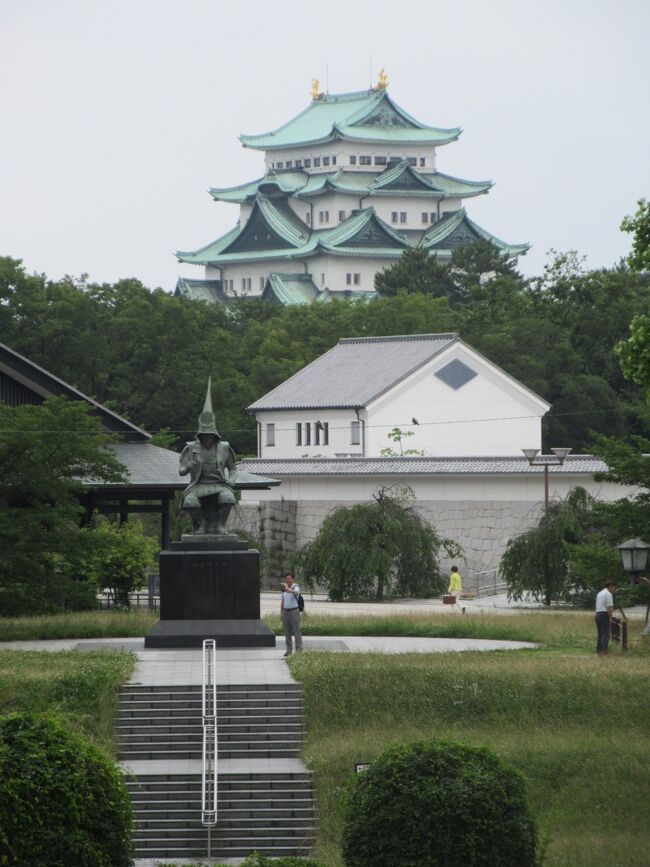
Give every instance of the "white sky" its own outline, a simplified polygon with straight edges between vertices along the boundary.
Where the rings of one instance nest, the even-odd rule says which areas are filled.
[[[0,0],[0,254],[23,259],[28,270],[42,271],[55,278],[87,272],[92,280],[107,281],[134,275],[148,285],[172,290],[178,274],[201,277],[202,269],[176,263],[176,249],[197,249],[233,226],[238,207],[211,201],[207,187],[234,185],[262,175],[262,154],[240,146],[238,134],[265,132],[284,123],[308,104],[312,76],[334,93],[366,88],[381,65],[388,70],[391,97],[427,125],[464,128],[460,140],[438,150],[438,169],[470,179],[492,178],[496,183],[489,195],[466,201],[469,217],[508,242],[529,241],[534,247],[520,264],[526,274],[540,273],[550,248],[580,251],[590,267],[610,266],[629,251],[629,238],[618,230],[623,215],[634,211],[637,198],[650,197],[650,1],[638,0],[413,0],[409,3],[357,0],[223,2],[219,0]]]

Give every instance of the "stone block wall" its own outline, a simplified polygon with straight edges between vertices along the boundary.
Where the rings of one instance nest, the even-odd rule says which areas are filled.
[[[542,507],[542,503],[526,501],[437,501],[417,500],[417,507],[421,513],[436,529],[439,535],[452,539],[463,548],[464,554],[456,561],[466,581],[466,589],[472,590],[478,573],[486,583],[494,580],[501,557],[510,538],[523,532],[538,521]],[[237,521],[265,545],[269,556],[265,585],[275,585],[287,563],[288,556],[314,538],[326,516],[335,509],[354,505],[349,501],[296,500],[262,501],[258,506],[239,505],[231,521],[232,527]],[[444,558],[441,563],[443,571],[448,569],[452,562]]]

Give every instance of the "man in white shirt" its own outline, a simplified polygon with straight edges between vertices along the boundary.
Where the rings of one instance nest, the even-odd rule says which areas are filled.
[[[302,639],[300,627],[300,617],[299,602],[300,590],[299,586],[295,583],[293,574],[289,571],[282,586],[281,619],[284,627],[286,648],[285,657],[289,657],[292,653],[292,634],[295,639],[295,648],[296,652],[302,651]]]
[[[608,581],[603,589],[596,595],[596,615],[595,615],[597,630],[597,651],[598,655],[607,655],[611,625],[613,617],[613,594],[616,590],[616,584],[612,581]]]

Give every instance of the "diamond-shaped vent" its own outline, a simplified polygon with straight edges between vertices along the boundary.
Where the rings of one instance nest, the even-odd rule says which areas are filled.
[[[454,390],[458,390],[478,374],[459,359],[454,359],[435,373],[437,377]]]

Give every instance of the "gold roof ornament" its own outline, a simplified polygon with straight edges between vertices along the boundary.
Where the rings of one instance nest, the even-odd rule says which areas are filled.
[[[322,94],[320,90],[319,81],[318,79],[312,79],[311,89],[310,94],[311,92],[311,98],[315,100],[321,98]]]
[[[387,88],[389,81],[385,68],[382,67],[379,73],[377,82],[373,89],[376,90],[383,90]]]

